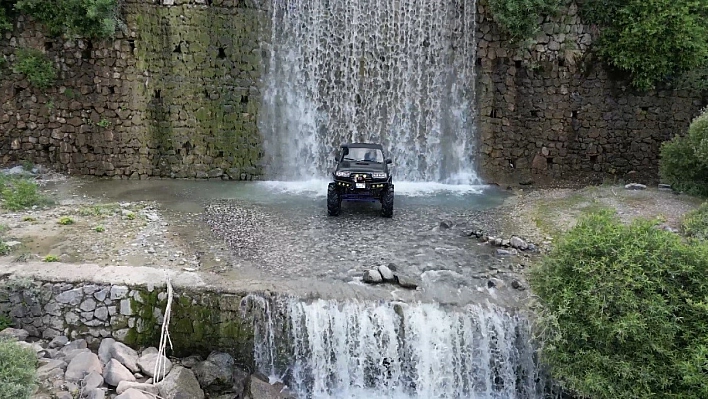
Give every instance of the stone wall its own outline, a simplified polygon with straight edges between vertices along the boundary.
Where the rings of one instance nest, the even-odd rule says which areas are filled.
[[[684,133],[692,120],[708,102],[708,95],[680,90],[662,89],[645,93],[635,92],[624,79],[610,75],[588,50],[598,33],[593,27],[582,24],[576,3],[571,3],[554,18],[545,19],[538,36],[527,46],[512,46],[499,31],[486,10],[484,1],[478,5],[478,83],[479,131],[480,140],[478,164],[484,178],[490,181],[547,183],[554,181],[582,183],[599,182],[605,179],[655,181],[657,176],[660,144],[675,135]]]
[[[50,165],[62,172],[124,178],[146,178],[150,176],[249,179],[258,178],[262,172],[261,140],[257,125],[264,54],[258,41],[269,31],[268,1],[240,0],[167,0],[152,2],[125,0],[123,10],[126,27],[114,40],[97,41],[79,40],[64,41],[45,37],[34,22],[21,19],[15,30],[0,40],[0,53],[11,61],[18,47],[33,47],[44,51],[61,69],[58,85],[43,91],[30,87],[28,82],[5,66],[0,68],[0,163],[9,164],[24,160]],[[666,89],[647,93],[635,93],[624,80],[611,77],[588,51],[598,31],[581,23],[575,2],[544,23],[537,39],[525,48],[509,43],[491,20],[484,0],[478,1],[477,95],[479,144],[476,157],[481,174],[487,181],[595,181],[639,172],[634,176],[655,180],[660,143],[683,131],[706,101],[700,94]]]
[[[217,0],[171,1],[164,5],[138,0],[125,0],[123,10],[127,27],[113,40],[61,40],[45,37],[38,25],[21,17],[13,33],[7,33],[0,43],[0,51],[6,59],[13,60],[18,47],[32,47],[44,51],[61,69],[56,86],[43,90],[36,89],[6,65],[0,74],[0,100],[3,110],[0,120],[0,162],[6,164],[24,160],[51,165],[59,171],[77,174],[139,178],[151,176],[189,177],[219,177],[235,179],[249,179],[260,174],[260,139],[256,125],[259,103],[259,80],[262,70],[259,43],[265,11],[249,1]]]
[[[111,337],[132,347],[158,346],[167,297],[165,286],[134,286],[40,281],[21,278],[0,280],[0,315],[8,315],[16,328],[21,328],[29,332],[31,336],[48,339],[63,335],[71,339],[84,339],[95,349],[102,338]],[[206,355],[214,349],[230,353],[241,365],[253,368],[253,333],[248,312],[241,312],[242,295],[197,291],[176,290],[172,305],[169,329],[174,356],[185,356],[193,354]]]

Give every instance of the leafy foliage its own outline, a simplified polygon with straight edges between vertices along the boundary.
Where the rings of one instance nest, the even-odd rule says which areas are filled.
[[[11,178],[5,177],[0,180],[0,197],[3,201],[3,207],[8,210],[15,211],[25,209],[37,205],[44,205],[50,201],[39,192],[38,185],[32,180],[25,178]]]
[[[681,229],[684,234],[690,237],[693,237],[702,240],[708,240],[708,202],[704,202],[699,208],[684,215],[682,222]]]
[[[10,18],[9,13],[4,4],[0,4],[0,33],[12,29],[12,23]]]
[[[4,330],[4,329],[12,326],[13,325],[12,321],[8,316],[0,314],[0,331]]]
[[[117,0],[17,0],[15,8],[37,19],[47,26],[52,35],[63,35],[102,38],[112,36],[117,26],[118,10]]]
[[[489,4],[493,19],[500,27],[504,31],[508,34],[513,41],[522,41],[531,37],[538,32],[538,18],[556,12],[562,0],[489,0]]]
[[[708,243],[687,243],[679,236],[655,227],[655,222],[640,219],[629,225],[623,224],[608,210],[587,215],[560,240],[558,245],[531,273],[531,285],[544,308],[539,323],[545,329],[543,359],[550,365],[553,375],[581,396],[597,399],[638,398],[669,398],[696,399],[708,397],[708,380],[705,367],[708,363],[708,285],[704,282],[708,271]]]
[[[702,195],[708,195],[708,108],[690,124],[688,135],[675,137],[671,140],[662,144],[659,171],[661,178],[667,183],[671,184],[674,188],[691,194]]]
[[[708,4],[703,0],[585,0],[582,9],[584,20],[601,26],[601,35],[597,44],[598,52],[609,65],[630,73],[633,85],[640,89],[652,89],[656,83],[679,76],[686,72],[708,65]]]
[[[52,63],[43,53],[36,49],[22,48],[17,51],[17,58],[13,66],[14,72],[24,74],[30,83],[36,87],[41,88],[46,88],[50,86],[56,78],[56,71]]]
[[[29,399],[32,394],[36,380],[35,370],[37,362],[36,355],[31,349],[25,348],[19,345],[13,340],[0,338],[0,382],[0,398]]]

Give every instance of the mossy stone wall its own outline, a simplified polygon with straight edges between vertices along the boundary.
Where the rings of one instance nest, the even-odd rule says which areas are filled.
[[[21,16],[14,30],[0,39],[0,52],[8,61],[0,70],[0,101],[3,105],[3,113],[0,117],[0,164],[10,164],[24,160],[50,165],[62,172],[123,178],[186,177],[250,180],[261,176],[261,139],[256,124],[260,103],[260,81],[262,70],[260,38],[269,21],[268,12],[255,3],[247,1],[172,1],[162,4],[137,0],[126,0],[122,6],[126,28],[111,40],[62,40],[45,36],[42,27]],[[44,52],[59,69],[59,80],[47,90],[33,89],[22,75],[13,73],[10,67],[20,47],[37,48]]]

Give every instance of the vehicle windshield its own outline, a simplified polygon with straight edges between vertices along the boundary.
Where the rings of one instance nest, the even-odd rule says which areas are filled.
[[[368,148],[348,148],[344,149],[344,154],[342,160],[347,161],[358,161],[371,162],[382,163],[384,160],[383,154],[380,149]]]

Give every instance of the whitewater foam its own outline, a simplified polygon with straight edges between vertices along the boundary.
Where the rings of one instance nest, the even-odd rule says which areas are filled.
[[[481,194],[491,186],[485,185],[457,184],[450,184],[431,182],[412,182],[405,181],[394,183],[396,196],[417,197],[434,196],[443,194],[452,195],[458,195]],[[312,179],[300,181],[262,181],[257,183],[260,187],[277,194],[282,194],[315,197],[326,197],[327,193],[327,189],[329,181],[324,179]]]

